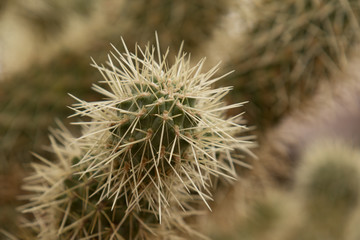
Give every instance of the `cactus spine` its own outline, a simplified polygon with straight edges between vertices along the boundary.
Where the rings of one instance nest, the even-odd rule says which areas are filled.
[[[55,163],[39,157],[44,163],[34,164],[35,174],[28,178],[25,188],[36,193],[30,197],[30,203],[24,207],[24,211],[33,213],[36,220],[33,225],[41,239],[57,238],[64,239],[78,238],[129,239],[169,238],[177,236],[197,236],[196,232],[185,222],[184,216],[194,215],[193,202],[203,201],[210,209],[208,202],[211,198],[213,179],[220,176],[232,180],[235,176],[234,163],[239,162],[239,153],[248,152],[251,145],[247,137],[235,137],[246,128],[236,121],[241,121],[240,115],[229,119],[224,118],[226,110],[241,106],[241,103],[226,106],[222,100],[229,91],[229,87],[212,89],[210,85],[222,78],[211,79],[218,67],[215,67],[206,73],[201,73],[202,61],[191,68],[189,57],[180,51],[173,66],[169,67],[166,62],[168,51],[162,57],[157,40],[157,48],[147,46],[144,52],[141,48],[136,48],[135,54],[128,52],[124,42],[125,54],[111,53],[113,58],[109,57],[109,68],[93,64],[102,74],[106,88],[95,85],[94,89],[107,97],[103,101],[93,102],[86,102],[76,98],[79,102],[73,106],[74,116],[88,117],[91,121],[74,123],[83,126],[83,135],[77,139],[64,129],[55,132],[51,138],[52,148],[58,159]]]

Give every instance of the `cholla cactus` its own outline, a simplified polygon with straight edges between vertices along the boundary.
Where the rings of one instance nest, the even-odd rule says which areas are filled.
[[[304,206],[308,213],[308,218],[312,220],[312,224],[320,231],[328,231],[333,233],[333,235],[340,234],[340,230],[346,227],[346,223],[358,204],[360,197],[360,190],[359,186],[360,178],[359,152],[346,145],[337,143],[332,145],[328,143],[323,146],[318,146],[308,151],[305,157],[305,162],[298,171],[299,175],[299,192],[303,196]],[[343,237],[338,237],[335,239],[340,239]]]
[[[323,142],[318,142],[307,149],[301,158],[292,189],[277,191],[272,190],[267,196],[262,196],[254,200],[249,208],[249,214],[244,218],[231,219],[238,225],[214,239],[275,240],[300,240],[327,239],[331,240],[346,239],[359,239],[360,195],[360,166],[359,162],[360,154],[359,150],[344,143],[333,140],[327,140]],[[216,234],[222,231],[211,229]]]
[[[101,200],[100,187],[104,179],[91,178],[87,175],[79,180],[77,173],[85,168],[81,166],[72,166],[78,161],[82,151],[79,147],[73,144],[75,138],[63,126],[61,130],[54,131],[51,138],[52,148],[58,158],[59,162],[53,163],[39,156],[42,163],[33,164],[36,173],[27,179],[28,183],[24,189],[41,193],[30,197],[32,201],[24,212],[30,212],[34,214],[35,220],[26,224],[38,233],[38,239],[74,239],[85,238],[108,239],[150,239],[163,236],[174,237],[180,231],[187,233],[193,233],[181,218],[185,213],[178,211],[177,215],[164,217],[163,225],[158,225],[157,215],[142,202],[137,205],[137,211],[127,207],[128,198],[125,191],[117,197],[117,202],[115,206],[110,199]],[[174,187],[174,191],[180,190]],[[188,208],[190,215],[192,210]]]
[[[69,19],[72,17],[89,17],[94,10],[94,1],[75,0],[73,1],[36,0],[31,4],[25,1],[19,1],[15,0],[11,2],[14,4],[15,12],[24,23],[39,35],[45,40],[49,40],[55,36],[59,36],[69,23]]]
[[[293,0],[277,1],[261,0],[260,7],[254,11],[257,19],[252,28],[248,30],[240,40],[238,55],[228,61],[236,70],[237,74],[233,76],[235,88],[243,94],[235,96],[237,100],[243,98],[251,102],[245,107],[251,122],[261,129],[274,125],[281,119],[283,115],[302,104],[314,94],[318,88],[320,82],[329,81],[335,72],[343,68],[360,39],[359,31],[360,3],[356,0]]]
[[[241,106],[241,103],[227,106],[221,101],[231,88],[212,89],[210,86],[221,78],[210,79],[218,68],[216,67],[206,73],[201,73],[203,60],[193,67],[190,66],[190,59],[180,51],[173,66],[169,67],[166,62],[167,53],[162,57],[159,49],[147,47],[144,51],[138,48],[135,53],[140,52],[141,56],[129,52],[124,44],[126,54],[111,54],[118,65],[109,57],[110,68],[93,64],[102,74],[108,89],[95,85],[94,89],[107,97],[104,101],[88,103],[79,99],[73,108],[77,115],[89,117],[91,121],[75,123],[83,126],[83,135],[76,139],[64,129],[55,132],[51,139],[52,148],[58,159],[55,163],[39,157],[46,164],[34,164],[36,173],[27,179],[26,189],[37,192],[23,211],[33,213],[36,219],[32,226],[38,228],[40,239],[70,239],[85,238],[124,239],[172,238],[180,233],[184,236],[197,234],[185,222],[184,217],[196,214],[191,203],[201,200],[209,207],[208,202],[211,198],[214,177],[221,176],[232,180],[236,177],[234,163],[240,163],[240,152],[248,152],[251,145],[248,137],[236,137],[247,128],[240,124],[241,116],[225,119],[225,110]]]
[[[164,0],[147,1],[145,0],[126,0],[125,3],[126,8],[122,9],[120,20],[124,23],[129,25],[129,30],[126,31],[134,40],[142,42],[141,40],[145,41],[153,36],[154,31],[158,32],[162,46],[178,47],[183,39],[184,41],[184,50],[193,52],[206,40],[212,36],[213,28],[217,26],[223,16],[228,12],[229,7],[229,1],[205,0],[197,0],[196,2],[189,0],[178,1]],[[133,29],[141,29],[134,32]]]
[[[95,99],[100,95],[90,90],[91,84],[96,80],[95,71],[88,67],[88,61],[81,58],[79,54],[66,52],[61,54],[45,65],[35,64],[25,72],[17,74],[8,79],[0,82],[0,135],[2,136],[0,140],[0,165],[10,162],[26,163],[30,161],[29,151],[37,152],[41,150],[41,146],[48,143],[48,127],[52,124],[55,117],[64,118],[72,112],[68,109],[64,108],[64,104],[68,105],[72,103],[71,97],[67,96],[66,92],[76,92],[79,97],[85,97]]]
[[[278,231],[282,228],[282,235],[273,239],[299,239],[303,240],[312,239],[347,239],[347,229],[353,218],[355,212],[359,205],[360,193],[359,183],[360,179],[359,150],[352,147],[346,144],[332,140],[326,140],[326,142],[318,143],[314,144],[306,150],[299,167],[294,192],[295,202],[298,201],[298,214],[299,218],[295,224],[285,218],[278,226]]]

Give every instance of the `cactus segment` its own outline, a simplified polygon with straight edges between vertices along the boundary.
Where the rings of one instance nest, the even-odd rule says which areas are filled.
[[[200,73],[204,59],[194,66],[190,66],[190,58],[180,51],[173,66],[169,67],[166,61],[168,52],[161,56],[158,41],[157,48],[148,45],[144,51],[140,48],[136,48],[135,54],[129,52],[123,40],[126,53],[122,54],[117,51],[109,56],[108,68],[94,64],[104,78],[105,87],[94,85],[94,89],[106,97],[103,101],[87,102],[74,97],[78,102],[71,107],[75,112],[74,116],[88,117],[89,121],[73,123],[82,126],[83,133],[79,138],[75,138],[64,128],[54,132],[51,138],[52,149],[58,160],[55,164],[39,156],[43,164],[34,164],[35,174],[28,178],[25,188],[38,193],[31,196],[29,204],[23,208],[25,212],[33,213],[36,219],[32,226],[39,228],[38,235],[41,239],[76,239],[80,238],[127,239],[158,239],[162,236],[201,236],[186,223],[185,217],[197,214],[193,206],[202,201],[210,209],[211,192],[216,178],[235,179],[236,175],[234,165],[241,162],[240,152],[248,152],[252,144],[248,137],[238,137],[247,128],[241,124],[241,115],[226,120],[225,113],[228,109],[242,106],[242,103],[226,106],[222,100],[230,90],[229,86],[212,90],[211,85],[222,78],[211,78],[217,70],[217,66],[205,73]]]

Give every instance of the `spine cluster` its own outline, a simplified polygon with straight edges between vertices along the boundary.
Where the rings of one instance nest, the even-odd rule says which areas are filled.
[[[200,236],[186,221],[186,217],[196,214],[196,202],[202,201],[207,207],[214,184],[214,179],[221,177],[232,180],[236,177],[234,164],[241,163],[241,155],[252,145],[249,137],[237,137],[246,129],[242,124],[240,115],[228,119],[224,116],[228,109],[240,107],[241,103],[227,106],[223,101],[224,96],[230,91],[229,87],[214,89],[210,86],[221,78],[212,78],[218,66],[205,73],[201,72],[203,60],[194,66],[190,66],[190,59],[180,49],[173,66],[169,67],[166,60],[168,52],[161,56],[159,47],[136,48],[135,54],[129,52],[124,44],[126,53],[110,53],[108,67],[93,64],[103,75],[105,87],[94,85],[94,89],[105,96],[104,101],[88,102],[75,98],[79,102],[72,107],[75,112],[74,116],[88,117],[89,121],[74,123],[82,126],[83,134],[78,138],[73,137],[65,128],[54,131],[51,138],[52,148],[57,160],[51,161],[38,157],[44,163],[34,164],[35,174],[27,179],[26,189],[35,192],[30,197],[30,203],[24,207],[24,212],[34,213],[35,219],[32,225],[40,239],[170,239],[182,236],[186,238]]]

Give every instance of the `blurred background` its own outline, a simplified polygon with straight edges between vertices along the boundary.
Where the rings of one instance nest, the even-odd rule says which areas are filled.
[[[131,52],[137,42],[142,48],[149,42],[154,45],[156,30],[163,53],[170,47],[169,63],[173,60],[183,42],[183,51],[191,55],[194,64],[203,57],[207,58],[204,71],[221,62],[218,76],[234,70],[234,72],[219,82],[216,86],[234,86],[226,101],[230,103],[246,101],[244,108],[229,112],[229,116],[242,113],[252,135],[256,137],[258,148],[253,150],[259,159],[243,159],[254,167],[250,170],[239,169],[239,179],[234,186],[222,185],[215,193],[214,212],[197,220],[200,230],[212,239],[358,239],[360,232],[354,227],[359,221],[360,177],[358,149],[360,145],[360,74],[358,45],[360,40],[360,1],[355,0],[100,0],[0,0],[0,239],[12,239],[18,231],[22,217],[15,208],[24,203],[21,199],[23,178],[29,174],[30,162],[35,161],[32,152],[51,159],[51,154],[47,151],[49,128],[56,128],[56,118],[77,134],[79,129],[69,124],[75,120],[67,117],[73,113],[68,107],[75,102],[67,93],[88,101],[100,100],[101,96],[92,90],[90,86],[103,78],[91,65],[91,56],[98,64],[105,63],[112,44],[121,52],[125,51],[120,40],[122,36]],[[321,163],[334,162],[335,168],[321,174]],[[313,224],[306,236],[300,234],[310,220]],[[32,239],[28,233],[23,233],[19,239]],[[333,211],[334,206],[345,205],[338,211]],[[324,178],[304,181],[323,174]],[[318,204],[326,209],[317,212]],[[347,174],[348,168],[357,170]],[[335,219],[332,223],[323,219]],[[343,176],[354,176],[350,180]],[[335,224],[341,220],[345,224]]]

